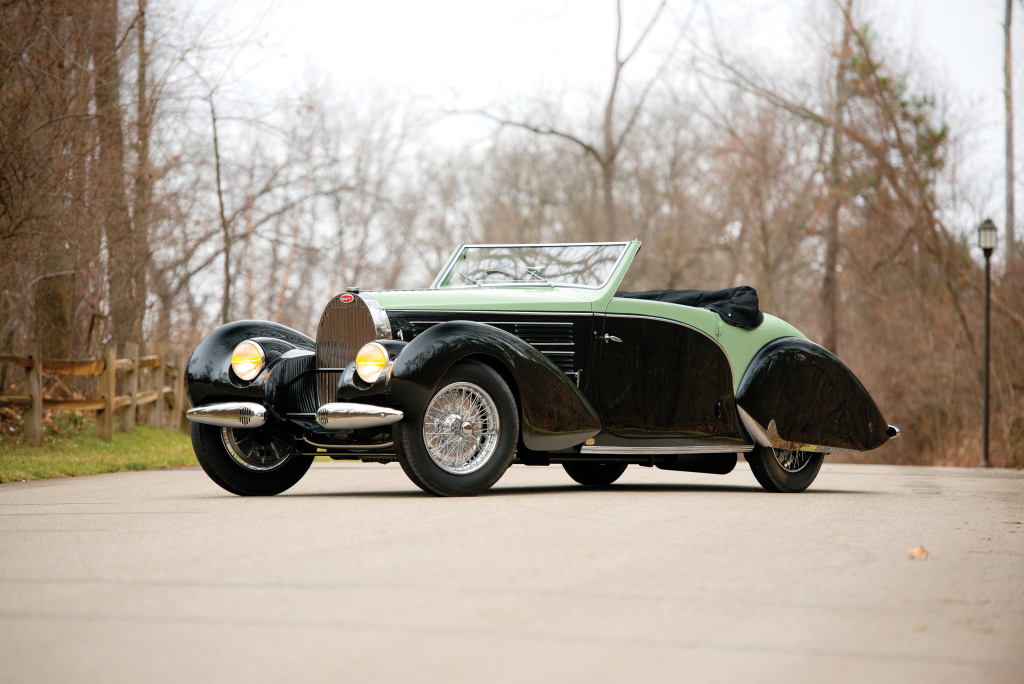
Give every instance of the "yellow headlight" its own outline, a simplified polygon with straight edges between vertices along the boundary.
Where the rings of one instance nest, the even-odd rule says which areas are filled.
[[[232,367],[236,375],[243,380],[250,381],[257,377],[264,364],[265,358],[264,349],[257,343],[248,340],[237,345],[233,351],[231,361]]]
[[[355,362],[355,368],[357,373],[361,379],[368,383],[372,383],[376,381],[387,364],[389,359],[386,349],[380,343],[372,342],[365,345],[358,351]]]

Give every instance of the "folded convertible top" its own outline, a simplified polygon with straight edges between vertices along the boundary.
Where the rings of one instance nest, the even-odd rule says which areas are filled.
[[[707,309],[719,314],[726,323],[739,327],[752,330],[757,328],[763,321],[764,315],[759,309],[758,297],[754,288],[747,286],[737,287],[713,291],[687,290],[659,290],[640,292],[617,291],[614,297],[659,301]]]

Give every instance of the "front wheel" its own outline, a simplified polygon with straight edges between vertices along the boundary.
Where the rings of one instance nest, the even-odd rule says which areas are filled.
[[[472,496],[486,491],[505,473],[515,453],[519,430],[518,413],[514,396],[502,377],[487,365],[473,361],[465,361],[455,365],[442,377],[422,416],[410,416],[395,427],[394,434],[400,465],[413,482],[426,492],[441,496]]]
[[[744,456],[747,461],[756,479],[766,491],[778,493],[796,493],[804,491],[815,479],[823,462],[824,455],[811,452],[758,446]]]
[[[234,494],[245,496],[268,496],[278,494],[290,488],[300,480],[312,464],[314,456],[301,454],[292,441],[282,439],[263,428],[249,429],[230,429],[192,422],[191,434],[194,450],[201,467],[217,485]]]
[[[625,471],[628,464],[624,463],[563,463],[563,468],[572,479],[581,485],[592,486],[608,486],[615,482]]]

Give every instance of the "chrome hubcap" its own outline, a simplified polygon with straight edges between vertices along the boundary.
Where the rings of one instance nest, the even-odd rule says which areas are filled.
[[[811,456],[810,452],[789,449],[775,449],[774,454],[777,462],[784,471],[791,472],[797,472],[801,470],[807,465],[810,460]]]
[[[471,383],[460,382],[446,386],[434,396],[426,409],[423,428],[424,443],[431,458],[439,467],[448,472],[459,475],[471,473],[482,467],[494,455],[500,433],[500,428],[497,408],[488,394],[480,387]]]
[[[276,437],[261,439],[262,434],[252,429],[242,429],[222,428],[221,433],[222,441],[227,452],[236,463],[249,470],[260,471],[270,471],[282,466],[297,451],[295,447]]]

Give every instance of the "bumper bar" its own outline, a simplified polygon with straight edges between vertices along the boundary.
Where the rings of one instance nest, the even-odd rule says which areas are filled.
[[[191,409],[186,412],[186,416],[190,421],[222,427],[235,428],[255,428],[263,426],[265,422],[266,411],[265,407],[259,404],[250,402],[229,402],[207,405]]]
[[[326,404],[320,407],[316,413],[318,423],[323,427],[330,430],[359,429],[387,425],[400,421],[404,416],[403,412],[391,408],[355,403],[339,402]]]
[[[401,420],[404,412],[389,408],[355,403],[329,403],[320,407],[316,414],[317,421],[323,427],[329,430],[348,430],[375,427],[392,424]],[[265,425],[267,410],[263,405],[250,402],[227,402],[207,405],[188,410],[185,415],[190,421],[222,427],[233,428],[257,428]]]

